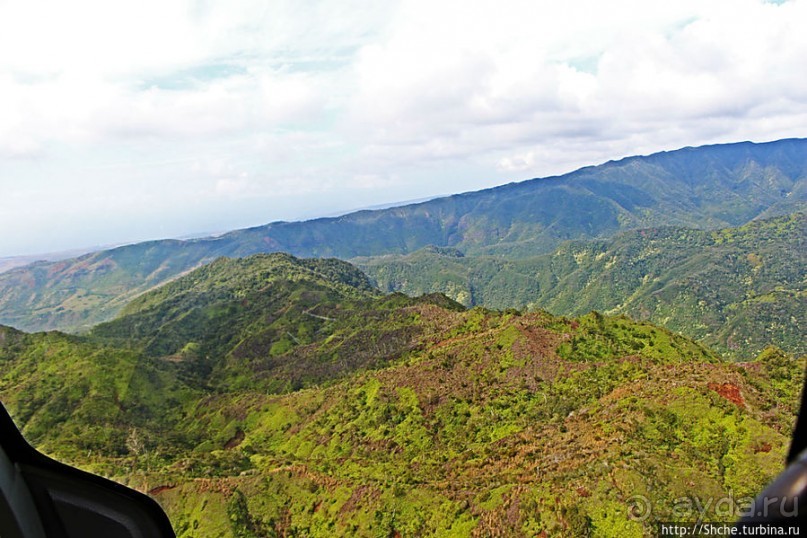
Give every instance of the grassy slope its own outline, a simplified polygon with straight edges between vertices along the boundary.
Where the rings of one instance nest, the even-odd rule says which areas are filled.
[[[491,307],[544,308],[556,314],[579,315],[594,310],[628,314],[635,318],[653,321],[707,343],[732,358],[752,357],[772,343],[798,355],[807,352],[803,338],[807,316],[805,264],[807,213],[756,221],[741,227],[709,232],[689,229],[665,228],[629,232],[607,241],[567,243],[551,254],[518,260],[460,255],[459,251],[432,247],[407,256],[389,256],[356,261],[385,290],[413,294],[442,292],[466,305],[480,304]]]
[[[344,288],[343,277],[356,273],[340,264],[324,279],[316,263],[276,255],[235,262],[223,260],[168,289],[144,297],[118,321],[124,324],[162,311],[167,325],[183,320],[182,312],[220,308],[234,291],[244,319],[236,327],[256,327],[245,316],[261,313],[259,326],[272,326],[275,311],[248,310],[277,289],[260,285],[275,268],[286,268],[271,282],[298,282],[299,288],[285,296],[282,312],[291,312],[304,290],[341,290],[355,300],[339,323],[324,321],[307,345],[295,345],[274,357],[332,362],[335,340],[344,358],[366,351],[368,340],[347,335],[396,333],[398,325],[423,328],[402,344],[380,349],[385,360],[361,362],[336,373],[327,384],[276,395],[268,394],[264,378],[250,375],[233,378],[228,368],[213,368],[201,386],[173,356],[150,352],[145,331],[129,351],[108,347],[123,342],[109,324],[93,341],[54,333],[26,335],[10,329],[0,330],[0,396],[34,442],[49,452],[151,492],[165,506],[180,536],[377,536],[431,534],[450,536],[507,536],[560,535],[641,536],[657,520],[668,519],[677,499],[692,494],[702,500],[753,495],[781,468],[805,365],[771,349],[756,362],[740,365],[723,363],[708,349],[650,324],[592,314],[574,320],[547,314],[459,310],[447,300],[367,297],[360,280]],[[650,519],[636,520],[633,495],[645,495],[656,509]],[[206,333],[210,328],[192,323],[184,335]],[[239,345],[220,348],[225,366]],[[193,309],[175,308],[194,295]],[[289,331],[297,317],[284,321]],[[209,293],[203,301],[193,291]]]
[[[240,259],[221,259],[132,302],[116,320],[97,326],[91,333],[92,337],[106,342],[129,345],[134,343],[147,355],[172,361],[186,374],[185,379],[223,390],[239,387],[278,392],[322,382],[363,368],[374,367],[417,347],[424,335],[437,330],[417,315],[417,305],[436,304],[455,309],[463,308],[441,295],[414,300],[402,295],[380,296],[363,273],[345,262],[337,260],[301,260],[285,254],[269,254]]]
[[[275,223],[206,240],[150,242],[104,251],[71,260],[38,264],[0,274],[0,322],[28,330],[65,329],[80,330],[113,317],[129,300],[149,289],[219,256],[244,256],[260,252],[284,251],[303,256],[333,256],[346,259],[358,256],[410,253],[429,244],[458,247],[470,254],[492,254],[516,258],[552,251],[561,241],[607,237],[623,230],[665,225],[713,228],[741,225],[753,219],[792,212],[802,208],[807,196],[807,140],[786,140],[765,144],[737,144],[692,148],[611,162],[554,178],[538,179],[381,211],[362,211],[341,217],[289,223]]]
[[[178,380],[175,369],[147,358],[133,351],[100,345],[72,336],[56,333],[25,334],[0,325],[0,400],[13,414],[27,439],[42,450],[81,462],[92,470],[107,472],[116,459],[129,455],[131,442],[158,440],[173,457],[196,444],[184,437],[178,427],[201,394]]]
[[[653,327],[618,318],[587,317],[575,322],[537,314],[518,316],[471,311],[458,315],[461,321],[438,342],[398,366],[362,374],[325,390],[307,390],[280,397],[229,395],[200,410],[200,424],[225,424],[240,440],[237,446],[219,451],[190,483],[171,476],[146,476],[150,485],[173,484],[157,496],[172,514],[181,535],[203,535],[211,528],[230,528],[233,535],[350,535],[373,536],[435,534],[447,536],[533,536],[543,531],[553,535],[641,536],[658,520],[669,519],[677,499],[694,494],[702,500],[753,495],[781,468],[804,366],[773,352],[746,366],[722,364],[702,348]],[[651,519],[636,521],[629,517],[634,495],[645,495],[656,509]],[[240,463],[212,478],[223,461]]]

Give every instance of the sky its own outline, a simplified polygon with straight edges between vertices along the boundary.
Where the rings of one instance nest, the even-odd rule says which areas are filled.
[[[467,191],[559,173],[621,157],[706,144],[807,136],[807,0],[523,0],[320,0],[141,0],[137,2],[0,0],[0,257],[224,231],[281,220],[296,220],[337,214],[353,209]]]

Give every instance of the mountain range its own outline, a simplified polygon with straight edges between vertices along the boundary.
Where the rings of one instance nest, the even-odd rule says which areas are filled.
[[[215,261],[136,298],[114,318],[80,337],[56,332],[30,334],[0,326],[0,397],[29,440],[46,453],[150,493],[165,507],[179,537],[335,536],[641,536],[655,532],[658,521],[718,520],[760,490],[782,467],[799,399],[805,362],[771,347],[745,363],[726,362],[706,346],[649,323],[593,312],[573,319],[539,311],[469,309],[438,293],[419,297],[379,293],[362,271],[339,259],[301,259],[278,253]],[[695,497],[703,510],[681,511],[681,500]]]
[[[550,253],[565,241],[609,238],[623,231],[671,226],[701,229],[713,229],[742,226],[750,221],[802,211],[807,197],[807,140],[792,139],[760,144],[744,143],[688,148],[641,157],[632,157],[582,169],[562,176],[539,179],[392,208],[300,222],[278,222],[207,239],[149,242],[92,253],[75,259],[37,263],[0,274],[0,322],[25,330],[65,329],[78,332],[115,316],[132,298],[221,256],[240,257],[256,253],[282,251],[298,256],[352,258],[396,254],[409,254],[430,245],[455,248],[467,256],[486,255],[515,259]]]
[[[735,359],[752,358],[772,342],[795,355],[807,353],[807,232],[807,213],[755,220],[741,227],[707,231],[672,226],[623,232],[607,240],[574,241],[565,243],[549,254],[520,258],[489,256],[468,256],[453,248],[428,247],[407,255],[389,255],[354,260],[382,291],[402,291],[411,295],[441,292],[467,306],[482,305],[495,308],[542,308],[558,315],[581,315],[593,310],[649,321],[690,336]]]
[[[48,454],[151,494],[167,511],[178,536],[637,536],[656,533],[659,521],[728,521],[781,470],[796,414],[805,371],[807,139],[692,148],[611,162],[568,174],[390,208],[296,223],[278,222],[213,238],[146,242],[0,272],[0,396],[28,440]]]

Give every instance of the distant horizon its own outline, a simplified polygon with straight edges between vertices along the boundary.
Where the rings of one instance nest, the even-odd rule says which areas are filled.
[[[121,241],[104,244],[88,245],[77,245],[66,249],[47,252],[35,252],[23,254],[0,255],[0,272],[3,272],[3,262],[24,258],[34,261],[53,261],[81,255],[145,242],[171,240],[182,241],[213,238],[232,232],[245,229],[264,226],[278,222],[299,222],[327,218],[334,218],[362,211],[375,211],[425,202],[439,198],[451,196],[464,193],[460,192],[378,204],[370,206],[342,210],[338,210],[331,214],[325,214],[284,221],[269,221],[240,228],[191,232],[180,236],[164,237],[155,237],[139,240]]]
[[[162,237],[155,237],[139,240],[119,241],[105,244],[87,245],[77,245],[66,249],[46,252],[34,252],[27,254],[0,255],[0,272],[2,272],[3,262],[27,257],[33,261],[54,261],[99,251],[117,248],[152,241],[186,241],[198,239],[206,239],[219,237],[228,233],[251,228],[262,227],[270,224],[282,222],[303,222],[309,220],[335,218],[363,211],[375,211],[421,203],[441,198],[474,191],[463,191],[461,192],[437,195],[428,197],[376,204],[376,205],[335,211],[329,214],[314,215],[297,219],[268,221],[249,226],[228,229],[191,232],[180,236]],[[518,182],[541,178],[529,178]],[[33,259],[42,255],[42,259]],[[506,183],[498,186],[510,184]]]
[[[0,274],[10,268],[17,267],[38,261],[56,261],[75,257],[90,253],[152,241],[181,241],[216,238],[231,232],[253,228],[257,228],[280,222],[302,222],[321,219],[329,219],[364,211],[376,211],[422,203],[442,198],[466,194],[537,180],[568,176],[586,168],[602,166],[611,163],[617,163],[626,159],[650,157],[654,155],[715,146],[726,146],[746,144],[763,145],[792,140],[807,140],[807,137],[790,137],[776,140],[755,141],[749,140],[694,146],[690,145],[643,154],[626,155],[605,160],[598,163],[584,165],[563,173],[539,177],[533,177],[510,181],[475,190],[467,190],[414,199],[396,201],[369,206],[335,211],[331,213],[307,216],[296,219],[266,221],[252,225],[212,231],[198,231],[170,237],[152,237],[143,239],[123,240],[104,244],[88,245],[78,245],[60,250],[22,254],[0,255]]]

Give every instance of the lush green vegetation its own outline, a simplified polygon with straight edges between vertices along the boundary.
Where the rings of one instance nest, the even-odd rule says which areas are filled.
[[[468,306],[481,305],[493,308],[544,308],[555,314],[578,315],[595,310],[648,320],[687,335],[714,347],[729,358],[750,359],[772,343],[794,354],[807,354],[807,279],[804,274],[807,263],[807,213],[756,221],[740,227],[711,231],[676,228],[657,228],[624,233],[608,241],[568,242],[550,254],[515,260],[489,256],[463,256],[456,251],[428,248],[406,256],[387,256],[356,261],[384,291],[400,291],[412,295],[441,292]]]
[[[420,305],[433,304],[456,310],[464,307],[442,296],[427,296],[414,300],[401,294],[381,296],[362,272],[345,262],[337,260],[300,260],[285,254],[269,254],[240,259],[220,259],[132,302],[116,320],[95,327],[90,335],[95,339],[118,345],[134,345],[150,357],[171,360],[184,374],[184,379],[199,386],[224,390],[237,387],[281,392],[323,382],[367,367],[376,367],[422,346],[423,339],[437,330],[433,323],[423,320],[416,308]]]
[[[108,470],[111,461],[130,455],[132,443],[155,442],[159,439],[165,456],[175,457],[194,445],[184,435],[179,425],[193,408],[201,394],[178,380],[175,371],[170,365],[146,358],[134,351],[100,345],[76,337],[54,332],[48,333],[26,334],[0,326],[0,399],[22,426],[23,434],[40,449],[77,461],[93,470]]]
[[[280,222],[204,240],[149,242],[91,254],[72,260],[37,264],[0,274],[0,322],[26,330],[66,329],[83,331],[95,323],[111,319],[134,297],[189,270],[223,256],[238,257],[263,252],[285,251],[300,256],[351,258],[389,254],[409,254],[428,245],[458,248],[469,255],[498,255],[512,260],[553,251],[563,241],[611,237],[618,232],[660,226],[679,226],[708,229],[742,225],[753,220],[802,210],[807,199],[807,140],[784,140],[765,144],[746,143],[695,148],[631,158],[582,169],[564,176],[540,179],[378,211],[362,211],[339,217],[297,222]]]
[[[695,520],[704,513],[680,511],[685,499],[698,499],[709,520],[722,520],[782,469],[806,363],[772,347],[745,364],[727,363],[703,345],[648,323],[594,313],[570,319],[542,312],[467,310],[443,296],[378,295],[360,272],[343,262],[272,255],[236,260],[221,259],[133,302],[118,318],[83,337],[0,328],[0,396],[31,441],[49,453],[151,493],[166,508],[179,536],[582,536],[644,536],[660,520]],[[652,514],[642,513],[638,495],[653,506]]]

